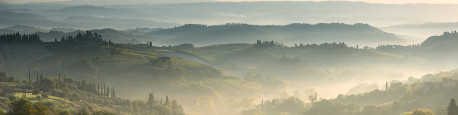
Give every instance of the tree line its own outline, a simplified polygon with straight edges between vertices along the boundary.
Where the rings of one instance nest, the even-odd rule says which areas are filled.
[[[0,36],[0,42],[7,43],[38,43],[43,42],[40,38],[38,34],[22,34],[22,35],[18,32],[16,33],[11,33],[7,34],[5,33],[1,35]]]

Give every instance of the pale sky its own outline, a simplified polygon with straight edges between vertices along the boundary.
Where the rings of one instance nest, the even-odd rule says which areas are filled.
[[[416,3],[420,3],[439,4],[458,4],[458,0],[125,0],[128,1],[134,1],[138,3],[144,2],[147,3],[180,3],[199,2],[207,2],[211,1],[216,2],[232,2],[251,1],[359,1],[373,3],[378,3],[393,4],[397,4]],[[70,0],[0,0],[2,2],[15,3],[19,3],[38,2],[47,2],[66,1],[72,1]],[[75,1],[103,1],[101,0],[72,0]]]

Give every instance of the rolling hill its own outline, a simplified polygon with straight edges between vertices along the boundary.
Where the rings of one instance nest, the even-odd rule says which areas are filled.
[[[308,24],[299,24],[282,25],[260,25],[238,24],[215,25],[211,26],[196,24],[188,24],[183,26],[155,31],[148,34],[149,38],[143,38],[146,40],[152,40],[159,43],[166,44],[172,44],[191,43],[199,46],[216,44],[239,43],[250,43],[256,40],[269,40],[280,41],[287,45],[292,45],[295,43],[311,43],[334,42],[344,41],[345,42],[353,45],[360,44],[370,45],[384,43],[399,43],[404,41],[393,34],[388,33],[366,24],[361,24],[357,23],[352,25],[340,23],[330,23]]]
[[[0,22],[1,20],[0,26],[5,26],[24,25],[34,26],[43,27],[55,27],[72,26],[69,24],[58,22],[47,19],[47,17],[40,15],[32,13],[20,13],[9,11],[0,11],[0,14],[4,15],[0,17]]]

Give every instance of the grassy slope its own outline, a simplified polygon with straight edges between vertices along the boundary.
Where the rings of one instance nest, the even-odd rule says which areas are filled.
[[[159,55],[150,51],[153,49],[145,49],[139,50],[122,47],[118,48],[120,54],[111,54],[109,50],[105,50],[83,49],[75,47],[67,47],[61,48],[49,49],[55,54],[47,58],[31,63],[26,66],[16,68],[11,73],[18,76],[23,76],[19,79],[27,79],[27,67],[32,68],[32,80],[34,80],[36,72],[43,73],[45,77],[57,77],[59,73],[66,76],[68,78],[72,78],[78,80],[85,80],[89,83],[101,82],[111,86],[116,85],[117,96],[145,100],[148,93],[152,93],[163,98],[167,95],[175,99],[182,104],[185,110],[191,113],[194,112],[201,113],[212,112],[216,114],[229,113],[238,113],[226,105],[230,99],[233,105],[241,104],[240,97],[249,97],[253,95],[263,95],[267,90],[260,90],[264,87],[255,81],[247,81],[230,75],[222,71],[203,64],[176,58],[171,58],[171,65],[164,68],[155,66],[156,61]],[[206,108],[201,105],[196,105],[197,101],[204,97],[210,97],[216,107]],[[84,58],[94,64],[96,69],[86,69],[91,68],[81,63]],[[250,100],[246,105],[253,105]]]

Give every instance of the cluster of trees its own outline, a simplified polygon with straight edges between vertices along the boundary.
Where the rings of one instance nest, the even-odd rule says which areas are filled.
[[[255,45],[254,43],[254,47],[258,48],[271,47],[283,47],[283,44],[281,43],[276,42],[272,40],[273,41],[264,41],[258,40],[257,40]]]
[[[301,43],[299,45],[295,44],[294,48],[329,48],[344,49],[349,47],[343,42],[335,43],[337,42],[330,43],[324,42],[326,43],[318,44],[305,44],[305,45]]]
[[[67,45],[81,45],[98,46],[114,46],[114,43],[109,40],[104,39],[103,40],[101,35],[97,33],[93,33],[90,31],[86,31],[86,33],[84,34],[80,33],[80,32],[74,36],[69,35],[69,36],[61,38],[59,42],[57,38],[54,41],[54,43],[62,44]]]
[[[11,104],[12,108],[12,111],[9,111],[8,114],[15,115],[46,115],[50,114],[50,111],[48,107],[43,104],[44,103],[39,102],[35,104],[32,103],[28,100],[24,98],[20,98],[22,99],[18,99],[14,100]]]
[[[5,33],[1,35],[0,36],[0,42],[9,43],[38,43],[43,42],[38,35],[39,34],[22,34],[22,35],[18,32],[19,33],[5,34]]]
[[[71,35],[66,37],[62,37],[60,41],[61,42],[82,42],[87,41],[102,40],[101,37],[102,39],[101,35],[96,33],[92,34],[92,32],[90,31],[86,31],[86,34],[79,33],[75,36],[71,36]],[[57,38],[56,37],[55,42],[58,42]]]
[[[154,46],[152,45],[152,41],[147,41],[147,44],[145,44],[149,47],[150,47]]]
[[[84,80],[80,81],[76,81],[71,78],[66,78],[65,74],[62,80],[60,73],[57,79],[47,78],[43,78],[43,75],[41,75],[40,80],[36,82],[34,84],[40,91],[49,92],[63,98],[67,98],[73,100],[79,100],[81,96],[77,93],[70,94],[70,92],[78,91],[82,91],[88,93],[93,93],[94,95],[108,97],[116,97],[115,88],[116,87],[112,86],[111,91],[109,86],[106,86],[106,84],[101,85],[98,81],[97,86],[93,83],[88,83]],[[37,75],[37,80],[38,80],[38,76]]]
[[[0,111],[0,115],[48,115],[52,114],[61,115],[71,115],[72,113],[67,110],[63,110],[53,111],[45,104],[40,102],[34,103],[36,104],[33,103],[29,100],[25,98],[21,98],[19,99],[15,99],[11,104],[11,111],[5,112],[7,111]],[[113,115],[115,114],[105,110],[97,110],[92,113],[92,115]],[[76,115],[90,115],[90,113],[88,109],[86,108],[84,108],[77,112],[76,111]]]
[[[329,48],[342,49],[349,48],[344,42],[340,42],[336,43],[337,42],[330,43],[324,42],[326,43],[316,44],[306,44],[300,43],[299,45],[297,44],[296,43],[294,47],[291,48]],[[276,42],[272,40],[273,41],[264,41],[258,40],[257,40],[255,45],[254,43],[254,47],[258,48],[269,47],[284,47],[283,43]]]
[[[109,40],[104,39],[103,40],[101,35],[97,33],[93,33],[90,31],[86,31],[86,33],[85,34],[78,32],[75,36],[71,36],[71,35],[65,37],[65,36],[60,39],[60,42],[56,37],[54,40],[54,44],[52,45],[59,45],[63,44],[66,46],[71,45],[75,45],[96,46],[108,46],[106,47],[114,46],[114,43]],[[38,34],[27,34],[13,33],[9,34],[3,33],[5,34],[0,35],[0,42],[5,43],[41,43],[43,42]],[[149,45],[152,45],[152,42],[148,42]],[[50,43],[52,42],[48,42],[46,43]]]
[[[386,44],[388,45],[378,45],[376,48],[376,50],[390,51],[391,50],[407,50],[416,49],[420,47],[420,44],[413,44],[405,46],[401,45],[392,45]]]
[[[0,82],[13,82],[14,81],[14,77],[10,76],[9,78],[7,74],[5,74],[7,73],[3,71],[1,72],[0,73]]]

